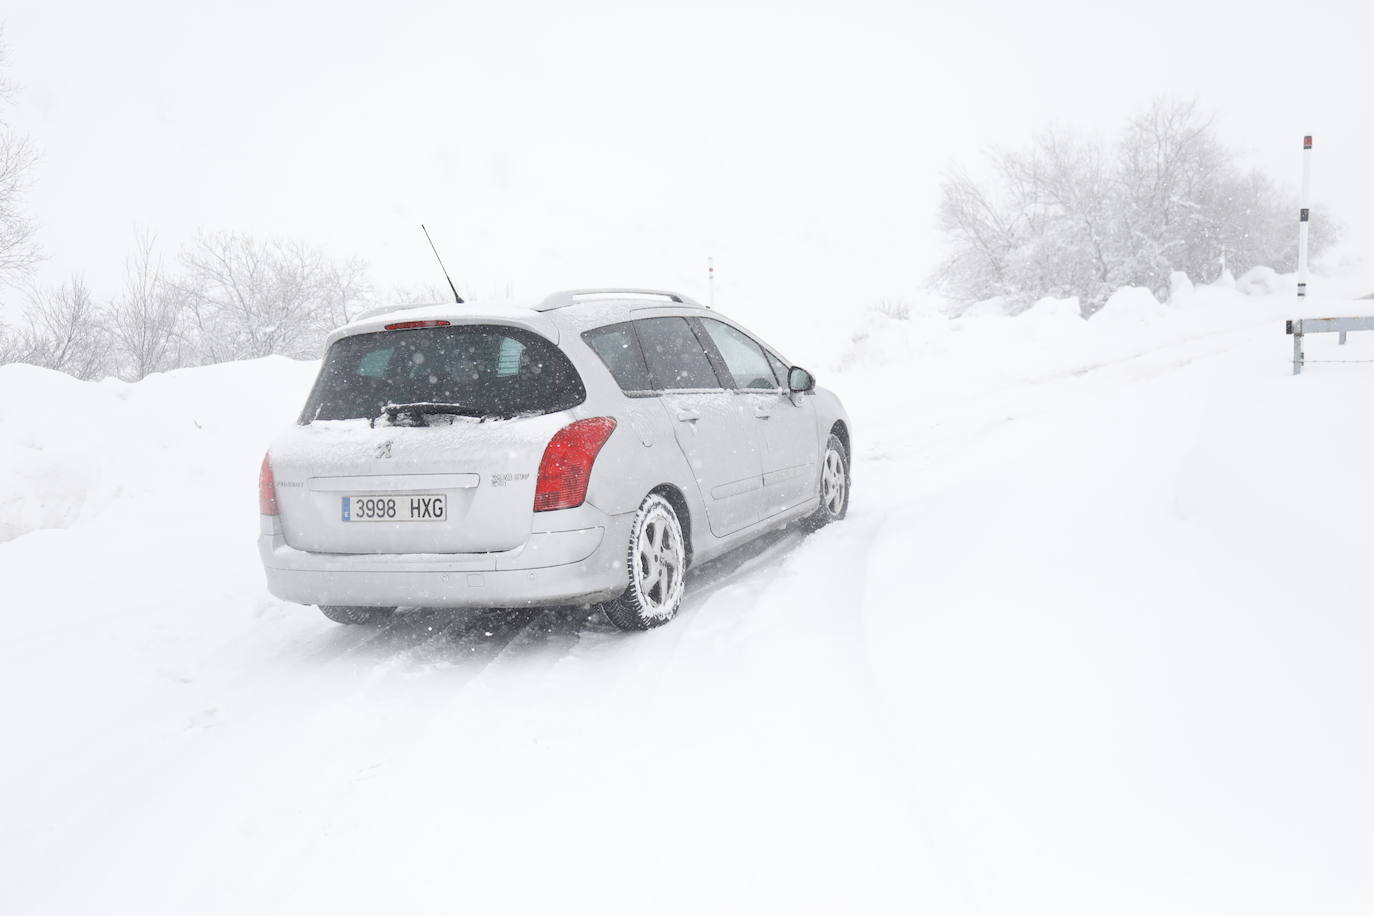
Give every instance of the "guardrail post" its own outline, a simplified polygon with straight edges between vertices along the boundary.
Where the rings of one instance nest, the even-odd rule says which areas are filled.
[[[1301,374],[1304,359],[1302,347],[1302,338],[1303,336],[1300,323],[1295,321],[1292,334],[1294,343],[1293,354],[1293,373],[1295,376]]]
[[[1347,341],[1347,332],[1342,330],[1339,334],[1339,341],[1338,341],[1340,345],[1345,345]]]

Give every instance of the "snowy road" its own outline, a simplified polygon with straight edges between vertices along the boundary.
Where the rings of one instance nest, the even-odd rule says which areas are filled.
[[[844,395],[856,419],[855,500],[848,521],[809,537],[787,531],[692,574],[682,615],[664,629],[627,637],[584,611],[412,612],[379,629],[343,628],[265,596],[253,548],[252,474],[263,442],[291,406],[267,409],[309,372],[282,362],[196,371],[179,383],[104,390],[127,453],[102,455],[103,475],[81,471],[83,440],[15,394],[0,400],[0,419],[46,443],[45,460],[86,474],[84,508],[61,526],[0,543],[9,628],[0,652],[0,709],[10,750],[0,758],[0,909],[7,913],[604,912],[1366,912],[1372,905],[1374,741],[1361,705],[1374,683],[1368,580],[1330,571],[1364,568],[1363,522],[1374,510],[1370,436],[1358,423],[1374,374],[1340,366],[1291,380],[1272,319],[1230,315],[1151,337],[1130,326],[1085,342],[1028,323],[970,324],[932,344],[921,331],[855,337],[843,370],[823,380]],[[245,486],[198,495],[234,468],[248,468]],[[126,435],[135,417],[157,426],[141,442]]]

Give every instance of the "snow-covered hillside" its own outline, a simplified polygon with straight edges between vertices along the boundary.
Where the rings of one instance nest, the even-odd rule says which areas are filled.
[[[315,367],[278,359],[180,371],[132,385],[81,383],[25,366],[0,367],[0,569],[8,636],[0,645],[0,909],[7,913],[851,912],[856,913],[1367,913],[1374,905],[1374,739],[1362,711],[1374,688],[1374,629],[1363,539],[1374,505],[1365,404],[1374,392],[1374,365],[1314,365],[1299,379],[1289,375],[1291,291],[1268,296],[1205,287],[1159,306],[1126,292],[1088,323],[1069,304],[1046,301],[1017,318],[852,315],[842,336],[749,322],[842,395],[855,420],[854,502],[848,520],[809,537],[790,530],[693,573],[683,614],[666,628],[627,637],[584,611],[409,612],[383,629],[346,628],[266,595],[255,551],[257,463],[272,433],[295,416]],[[1331,336],[1309,340],[1309,358],[1374,359],[1374,334],[1339,348]],[[1338,298],[1366,291],[1329,284],[1308,312],[1361,313],[1374,305]]]

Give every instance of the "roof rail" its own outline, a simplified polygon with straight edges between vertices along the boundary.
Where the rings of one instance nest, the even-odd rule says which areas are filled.
[[[705,307],[689,297],[676,292],[660,290],[629,288],[590,288],[558,291],[547,295],[533,310],[543,312],[571,306],[583,299],[666,299],[668,303],[700,308]]]

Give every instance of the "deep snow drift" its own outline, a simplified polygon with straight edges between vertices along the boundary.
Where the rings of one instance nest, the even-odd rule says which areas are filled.
[[[344,628],[265,595],[255,552],[257,463],[272,432],[295,416],[315,367],[279,359],[176,372],[134,385],[80,383],[27,367],[0,367],[0,573],[9,627],[1,648],[0,905],[6,913],[599,912],[1367,912],[1373,905],[1374,741],[1361,713],[1374,682],[1364,530],[1374,506],[1365,405],[1374,387],[1374,365],[1312,365],[1300,379],[1289,376],[1291,290],[1270,295],[1200,287],[1164,307],[1126,294],[1089,323],[1050,300],[1017,317],[835,316],[810,332],[737,314],[840,392],[855,417],[855,493],[849,520],[807,538],[790,531],[693,573],[683,614],[665,629],[627,637],[586,612],[411,612],[381,630]],[[1339,348],[1332,335],[1308,340],[1310,358],[1374,358],[1374,334]],[[1307,312],[1357,313],[1372,305],[1326,298]]]

